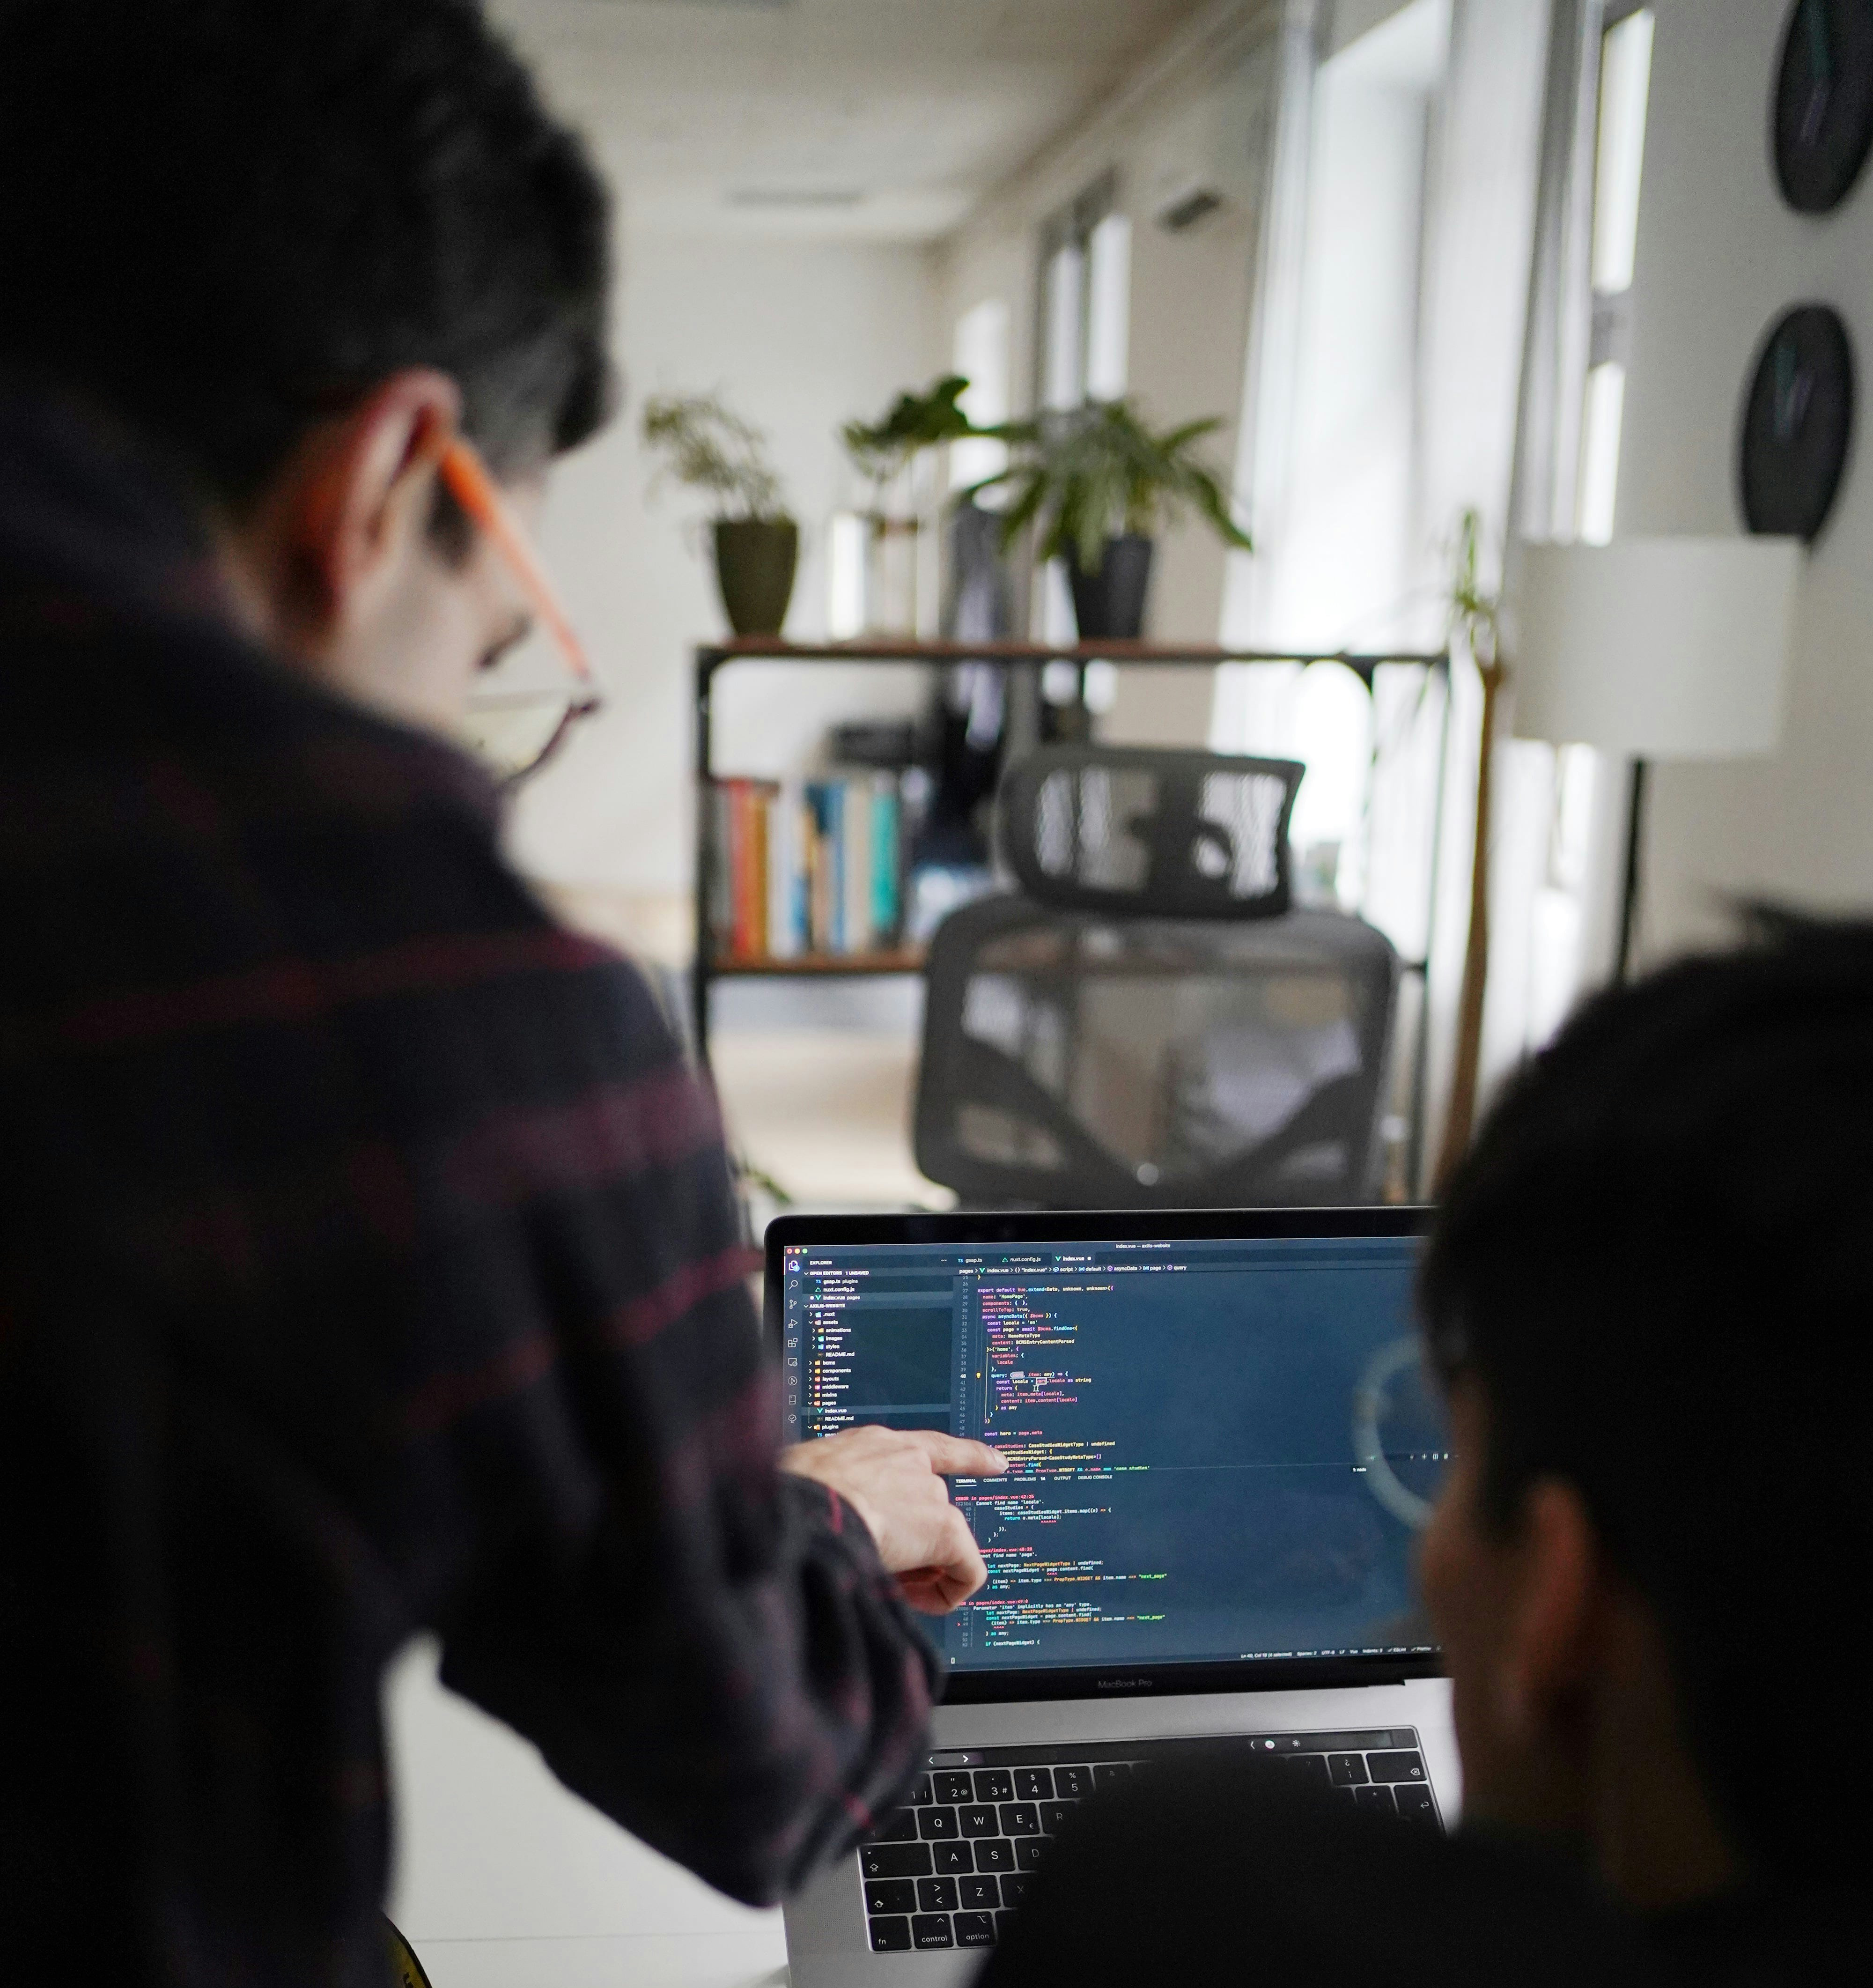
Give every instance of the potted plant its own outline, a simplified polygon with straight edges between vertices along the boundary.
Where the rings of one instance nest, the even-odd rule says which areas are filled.
[[[722,604],[733,631],[740,636],[778,634],[785,620],[798,559],[798,524],[787,512],[779,479],[768,456],[765,435],[726,407],[718,394],[653,396],[645,404],[642,430],[645,445],[663,458],[657,481],[668,476],[708,494],[713,503],[712,531],[717,577]]]
[[[922,394],[904,391],[877,421],[850,421],[841,429],[841,438],[852,465],[871,485],[870,505],[864,515],[867,544],[866,620],[874,629],[914,634],[917,625],[917,574],[921,518],[915,471],[926,451],[978,432],[958,403],[969,384],[965,377],[952,374],[939,378]],[[894,505],[891,494],[894,485],[899,495]]]
[[[1228,546],[1251,550],[1251,540],[1236,522],[1222,476],[1202,458],[1195,445],[1222,424],[1218,417],[1197,420],[1158,433],[1150,430],[1128,400],[1089,402],[1078,408],[1006,424],[992,431],[1011,445],[1012,459],[1006,470],[973,487],[968,495],[1005,483],[1013,494],[1002,518],[1002,540],[1006,550],[1031,523],[1040,525],[1038,557],[1066,560],[1081,640],[1137,640],[1141,631],[1156,529],[1188,511],[1195,511]]]

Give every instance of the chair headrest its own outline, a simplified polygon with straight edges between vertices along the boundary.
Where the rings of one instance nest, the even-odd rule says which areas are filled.
[[[1241,919],[1280,915],[1290,904],[1288,823],[1304,768],[1300,762],[1183,750],[1049,746],[1020,759],[1005,776],[998,800],[1002,854],[1026,896],[1053,907],[1122,916]]]

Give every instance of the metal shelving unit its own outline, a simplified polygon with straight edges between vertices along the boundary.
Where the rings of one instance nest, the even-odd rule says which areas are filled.
[[[1085,670],[1095,662],[1133,668],[1218,665],[1226,663],[1301,664],[1336,661],[1354,672],[1371,696],[1378,668],[1391,664],[1415,665],[1445,680],[1428,857],[1425,958],[1406,960],[1404,966],[1423,984],[1428,975],[1441,865],[1442,824],[1450,732],[1447,653],[1281,653],[1206,645],[1170,645],[1110,641],[1063,645],[1017,641],[961,643],[867,637],[836,644],[795,644],[772,637],[743,637],[700,645],[694,651],[695,739],[698,795],[695,874],[695,955],[691,982],[692,1026],[698,1056],[708,1060],[710,989],[715,981],[729,978],[779,977],[805,979],[915,974],[922,971],[922,952],[911,947],[860,955],[821,955],[776,958],[718,958],[709,914],[716,853],[712,844],[709,791],[715,781],[712,699],[716,677],[726,667],[744,664],[789,667],[824,664],[952,664],[989,661],[1038,670],[1063,661],[1078,668],[1084,695]],[[1422,1162],[1422,1104],[1428,1041],[1428,1002],[1421,999],[1412,1051],[1412,1128],[1409,1167],[1415,1182]]]

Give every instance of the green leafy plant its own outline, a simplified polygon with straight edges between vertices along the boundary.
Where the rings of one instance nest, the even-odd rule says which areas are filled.
[[[881,486],[904,469],[921,451],[980,433],[959,407],[959,399],[970,384],[965,377],[952,374],[939,378],[924,394],[902,393],[882,419],[873,424],[855,420],[844,425],[840,436],[850,459],[860,472]]]
[[[780,479],[768,455],[766,434],[728,408],[718,392],[703,394],[653,396],[645,404],[641,428],[644,444],[663,458],[652,488],[669,478],[709,495],[717,517],[781,522],[789,517]]]
[[[1005,484],[1013,494],[1002,519],[1002,539],[1005,550],[1038,520],[1040,558],[1067,557],[1087,574],[1100,570],[1107,539],[1128,532],[1150,535],[1165,522],[1193,510],[1230,546],[1252,550],[1250,537],[1237,525],[1222,476],[1199,453],[1195,445],[1222,424],[1212,417],[1154,433],[1128,400],[1090,402],[1081,407],[983,431],[1009,443],[1013,456],[1008,468],[972,487],[968,496]]]

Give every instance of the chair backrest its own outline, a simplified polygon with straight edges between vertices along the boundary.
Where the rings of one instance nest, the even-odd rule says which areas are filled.
[[[1186,751],[1053,746],[1033,752],[1009,772],[997,800],[1002,854],[1026,896],[1040,904],[1111,915],[1230,920],[1280,915],[1290,903],[1288,822],[1304,767],[1296,762]]]
[[[1399,962],[1384,936],[1355,918],[1311,910],[1253,920],[1111,918],[1006,896],[982,900],[955,912],[937,931],[928,958],[925,1036],[914,1128],[915,1157],[923,1172],[976,1203],[1077,1207],[1347,1204],[1377,1199],[1381,1161],[1378,1132],[1390,1053]]]

